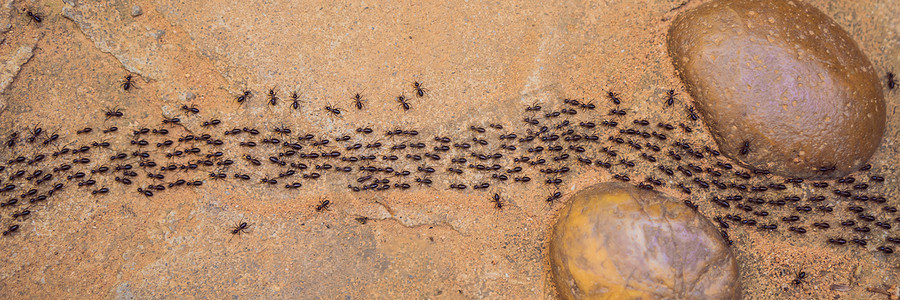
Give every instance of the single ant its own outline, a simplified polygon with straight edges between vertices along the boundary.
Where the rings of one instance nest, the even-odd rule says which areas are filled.
[[[607,91],[607,96],[614,104],[619,105],[621,102],[619,97],[618,99],[618,94],[611,91]]]
[[[807,274],[805,272],[801,271],[802,272],[799,272],[794,280],[792,280],[792,284],[797,285],[801,285],[799,284],[803,283],[803,279],[805,279]]]
[[[887,72],[886,78],[887,80],[887,85],[890,91],[899,86],[900,86],[900,84],[898,84],[898,80],[896,76],[893,72]]]
[[[561,198],[562,195],[561,192],[559,192],[557,191],[546,199],[546,202],[551,203],[556,200]]]
[[[676,91],[673,89],[671,89],[666,92],[666,103],[668,106],[672,106],[674,103],[674,98],[676,94]]]
[[[26,11],[26,15],[33,21],[37,23],[41,23],[42,22],[42,18],[38,13],[34,13],[33,11],[26,9],[23,8],[23,11]]]
[[[129,74],[124,77],[125,81],[121,84],[121,87],[126,91],[130,90],[131,87],[135,86],[133,79],[133,75],[131,74]]]
[[[329,210],[331,210],[327,207],[331,204],[330,200],[322,200],[319,205],[315,208],[316,211]]]
[[[236,101],[240,104],[242,105],[245,102],[249,100],[252,95],[250,90],[244,90],[242,94],[237,97],[236,96]]]
[[[699,116],[697,115],[693,106],[688,106],[687,109],[690,118],[695,121],[699,119]]]
[[[366,100],[361,98],[363,97],[358,93],[356,93],[356,95],[352,98],[354,99],[354,103],[358,110],[364,109],[363,108],[363,101],[367,101]]]
[[[270,105],[274,106],[278,103],[277,102],[279,99],[276,94],[278,93],[273,89],[268,90],[269,103]]]
[[[195,114],[199,113],[200,111],[197,107],[196,109],[196,105],[192,105],[190,106],[186,105],[182,105],[181,109],[187,112],[189,112]]]
[[[503,205],[500,195],[497,193],[496,192],[493,196],[492,202],[494,203],[496,208],[498,209],[502,209]]]
[[[231,230],[231,234],[236,235],[238,235],[242,233],[248,233],[248,230],[250,225],[247,223],[242,221]]]
[[[163,123],[164,124],[176,124],[180,123],[180,118],[176,117],[169,118],[164,116]]]
[[[341,112],[339,108],[333,107],[329,105],[324,107],[326,111],[327,111],[333,114],[334,115],[340,115]]]
[[[420,83],[417,81],[416,80],[413,84],[415,91],[417,97],[424,97],[427,91],[427,89],[423,88],[421,83]]]
[[[300,105],[299,100],[299,96],[297,92],[295,90],[293,93],[292,91],[291,97],[293,101],[291,105],[294,110],[299,109]]]
[[[124,116],[123,112],[118,108],[114,107],[113,109],[107,109],[105,112],[106,118],[108,119],[112,117],[120,117]]]
[[[409,110],[410,108],[410,106],[403,95],[401,95],[397,97],[397,101],[400,103],[401,107],[405,110]]]

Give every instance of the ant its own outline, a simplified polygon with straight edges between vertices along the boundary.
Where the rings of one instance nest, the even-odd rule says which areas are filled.
[[[180,118],[176,117],[169,118],[164,116],[163,123],[163,124],[167,124],[171,123],[172,124],[177,124],[181,122]]]
[[[824,173],[836,170],[836,166],[834,165],[830,165],[828,166],[823,166],[818,168],[818,172],[819,171]]]
[[[133,75],[131,74],[129,74],[124,77],[125,81],[121,84],[121,87],[126,91],[130,90],[131,87],[136,86],[133,80]]]
[[[432,184],[432,180],[426,177],[427,178],[416,178],[415,181],[421,185],[430,185]]]
[[[293,102],[291,105],[294,110],[299,109],[300,105],[299,100],[299,96],[297,92],[295,90],[293,93],[292,91],[291,97],[293,101]]]
[[[502,209],[503,205],[500,195],[497,193],[496,192],[493,196],[492,202],[494,203],[496,208],[498,209]]]
[[[401,95],[397,97],[397,101],[400,102],[401,107],[403,107],[405,111],[410,109],[410,106],[403,95]]]
[[[283,125],[279,126],[281,127],[275,127],[273,131],[282,135],[290,135],[292,131],[288,128]]]
[[[672,106],[674,103],[674,98],[676,94],[676,91],[673,89],[671,89],[666,92],[666,102],[667,106]]]
[[[607,97],[611,100],[612,100],[614,104],[619,105],[621,102],[619,97],[618,99],[618,94],[611,91],[607,91]]]
[[[890,91],[899,86],[900,86],[900,84],[898,84],[898,80],[896,76],[893,72],[887,72],[886,78],[887,80],[887,85]]]
[[[28,209],[25,209],[20,212],[14,213],[11,215],[13,219],[19,218],[20,217],[24,218],[30,215],[31,213],[32,212]]]
[[[106,118],[108,119],[112,117],[120,117],[124,116],[124,115],[119,108],[115,107],[112,109],[107,109],[105,112]]]
[[[740,154],[744,156],[746,156],[750,151],[750,141],[746,140],[744,142],[743,140],[743,145],[740,151]]]
[[[801,285],[799,284],[803,283],[803,279],[807,277],[805,276],[808,275],[804,272],[803,271],[799,272],[794,280],[792,280],[792,284],[797,285]]]
[[[327,207],[331,204],[330,200],[322,200],[319,205],[315,208],[316,211],[329,210],[331,210]]]
[[[546,202],[551,203],[555,200],[560,199],[562,195],[560,191],[559,193],[558,191],[556,192],[546,199]]]
[[[247,90],[244,90],[242,94],[237,97],[236,96],[236,101],[240,104],[242,105],[245,101],[249,100],[252,96],[251,91]]]
[[[195,107],[197,106],[192,104],[191,106],[183,105],[182,105],[181,109],[191,113],[196,114],[200,112],[200,110]]]
[[[12,225],[5,231],[1,234],[4,236],[11,234],[15,232],[19,229],[19,225],[17,223],[16,225]]]
[[[413,84],[415,91],[417,97],[424,97],[426,93],[427,89],[423,88],[421,83],[420,83],[417,81],[416,80]]]
[[[30,143],[34,143],[34,142],[37,138],[43,131],[44,130],[40,127],[35,126],[35,128],[31,130],[31,137],[30,137],[26,140]]]
[[[248,233],[248,230],[250,226],[248,223],[241,221],[231,230],[231,234],[234,235],[239,235],[243,233]]]
[[[31,21],[33,21],[37,23],[41,23],[42,22],[42,18],[39,13],[34,13],[33,11],[23,8],[23,11],[26,11],[26,15],[31,18]]]
[[[273,89],[268,90],[269,103],[270,105],[274,106],[278,103],[277,102],[279,99],[276,94],[278,93]]]
[[[356,93],[356,95],[352,98],[354,99],[354,103],[358,110],[362,110],[363,108],[363,101],[367,101],[366,100],[361,98],[363,97],[358,93]]]
[[[329,105],[324,107],[326,111],[328,111],[334,115],[340,115],[341,112],[339,108],[333,107]]]
[[[697,115],[693,106],[688,106],[687,109],[689,116],[693,121],[697,121],[699,118],[699,116]]]

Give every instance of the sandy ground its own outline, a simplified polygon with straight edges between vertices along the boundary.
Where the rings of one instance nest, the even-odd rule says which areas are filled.
[[[697,203],[705,217],[750,213],[718,207],[708,199],[741,192],[704,190],[682,176],[666,177],[656,166],[693,163],[710,168],[724,157],[676,162],[666,154],[674,141],[689,141],[696,149],[715,145],[700,121],[690,121],[684,107],[690,103],[665,51],[665,33],[673,16],[700,3],[664,0],[588,2],[562,1],[441,2],[225,1],[0,1],[2,138],[19,131],[18,146],[2,148],[2,164],[21,155],[31,160],[42,152],[47,159],[33,164],[13,163],[0,173],[3,183],[21,182],[13,197],[35,185],[43,195],[52,185],[7,179],[19,169],[48,172],[64,163],[75,164],[71,171],[56,172],[53,181],[66,184],[48,200],[0,208],[0,226],[21,225],[19,230],[0,238],[0,290],[5,297],[69,298],[102,295],[112,298],[185,297],[385,298],[554,298],[545,255],[548,229],[567,194],[625,172],[636,182],[650,176],[666,181],[662,191]],[[771,214],[757,219],[760,224],[779,224],[775,232],[733,224],[729,230],[740,263],[745,298],[818,298],[885,299],[898,292],[898,255],[879,252],[888,237],[900,237],[898,215],[884,210],[883,206],[898,206],[897,110],[900,91],[886,92],[888,127],[871,171],[853,175],[861,180],[876,173],[887,180],[872,184],[865,194],[884,196],[888,203],[857,203],[808,184],[763,194],[767,200],[799,195],[803,202],[756,207]],[[810,1],[848,30],[882,75],[900,64],[900,1]],[[338,159],[308,160],[310,176],[315,165],[352,166],[354,172],[322,171],[319,179],[282,178],[276,186],[259,182],[287,169],[266,160],[275,149],[241,147],[238,142],[274,137],[276,125],[332,142],[318,148],[308,141],[300,153],[338,151],[348,155],[377,155],[377,161],[349,163]],[[557,153],[530,154],[525,150],[539,144],[503,142],[497,136],[515,132],[520,139],[539,127],[522,122],[526,116],[553,127],[568,119],[574,128],[601,138],[564,162],[551,160]],[[139,168],[134,152],[147,152],[162,166],[204,159],[164,156],[192,145],[237,161],[233,166],[170,171]],[[411,171],[411,176],[373,175],[412,187],[353,193],[347,186],[366,174],[356,168],[369,165]],[[575,124],[616,119],[622,128],[664,132],[655,123],[675,124],[666,141],[625,136],[612,129],[583,130]],[[521,164],[526,170],[499,182],[487,172],[464,167],[462,176],[447,172],[452,157],[467,157],[470,164],[503,165],[503,171]],[[849,207],[860,206],[893,229],[868,224],[872,232],[861,234],[838,224],[857,217]],[[609,135],[659,144],[658,163],[645,162],[638,151],[606,140]],[[187,141],[170,148],[154,146],[163,140],[207,133],[226,142],[221,148]],[[202,187],[176,186],[149,197],[135,191],[138,186],[173,183],[178,179],[203,181]],[[578,115],[544,118],[545,113],[568,107],[563,97],[594,103],[597,110],[578,109]],[[440,145],[435,135],[454,139],[440,161],[406,159]],[[131,186],[113,180],[124,173],[89,171],[131,163],[138,174]],[[620,94],[626,117],[610,116],[606,90]],[[468,153],[501,153],[501,143],[519,146],[499,160],[482,162]],[[110,142],[87,153],[50,156],[61,149],[94,144]],[[514,163],[512,158],[526,155],[551,161],[545,167]],[[827,244],[828,238],[866,238],[867,246]],[[576,156],[611,161],[612,168],[579,165]],[[261,135],[224,136],[225,129],[257,127]],[[799,205],[832,205],[834,213],[795,211]],[[170,130],[167,136],[148,134],[134,137],[132,131],[144,128]],[[781,183],[783,178],[757,175],[746,184]],[[385,130],[418,130],[419,136],[387,137]],[[392,145],[425,142],[427,149],[389,150]],[[666,107],[663,100],[667,89],[679,91],[674,107]],[[546,176],[538,169],[570,167],[564,175]],[[383,143],[381,148],[345,150],[345,145]],[[36,126],[46,131],[32,144],[25,140]],[[247,88],[254,96],[240,105],[234,98]],[[134,74],[134,89],[121,89],[126,74]],[[490,200],[494,192],[503,196],[504,206],[498,210]],[[267,90],[277,90],[277,106],[267,105]],[[805,203],[808,197],[821,194],[829,198],[820,204]],[[125,117],[106,118],[103,112],[120,108]],[[355,93],[364,95],[364,110],[354,108]],[[428,92],[417,98],[412,83],[418,81]],[[250,227],[236,236],[230,232],[241,221]],[[808,275],[799,286],[790,283],[801,270]],[[395,97],[408,97],[411,110],[402,109]],[[605,146],[621,153],[613,159],[599,151]],[[780,218],[800,214],[801,221],[787,225]],[[208,172],[227,173],[227,180],[211,180]],[[550,204],[544,200],[558,190],[564,197]],[[804,226],[809,232],[801,235],[788,230],[789,226]],[[418,186],[415,177],[433,179],[432,186]],[[37,24],[22,9],[35,11],[43,19]],[[652,122],[645,130],[632,123],[637,118]],[[194,104],[201,112],[194,115],[179,108]],[[200,126],[211,119],[222,120],[218,128]],[[257,167],[243,158],[247,153],[263,162]],[[180,117],[180,125],[163,124],[163,118]],[[451,146],[464,141],[474,145],[470,151]],[[165,180],[148,179],[146,173],[165,173]],[[679,182],[694,189],[691,195],[680,193]],[[324,106],[341,108],[341,116],[332,116]],[[829,222],[831,229],[814,229],[814,222]],[[542,105],[542,112],[525,112],[525,106]],[[232,178],[233,174],[251,174],[250,182]],[[77,171],[86,172],[86,178],[65,180]],[[292,109],[292,91],[298,91],[298,109]],[[288,182],[302,182],[300,189],[282,188]],[[127,153],[125,161],[110,161],[116,153]],[[92,159],[89,164],[70,163],[81,156]],[[369,126],[376,132],[366,135],[354,130]],[[466,190],[449,190],[450,184],[467,184]],[[690,134],[678,129],[679,122],[694,128]],[[533,179],[528,184],[513,181],[523,175]],[[26,217],[12,217],[26,208],[33,213]],[[143,139],[150,144],[140,148],[130,143]],[[619,164],[619,159],[636,162],[634,168]],[[386,155],[398,155],[395,163],[381,160]],[[41,143],[55,133],[61,135],[55,142]],[[558,186],[544,182],[553,178],[564,179]],[[473,186],[487,182],[491,187],[474,191]],[[486,127],[486,134],[471,130],[469,126]],[[434,166],[434,175],[417,171]],[[77,186],[90,178],[96,185]],[[110,193],[91,194],[104,186]],[[491,142],[481,147],[472,138]],[[75,134],[87,126],[93,133]],[[350,142],[334,141],[349,134]],[[113,125],[118,132],[101,133]],[[315,210],[326,199],[327,209]],[[503,124],[501,131],[487,125]]]

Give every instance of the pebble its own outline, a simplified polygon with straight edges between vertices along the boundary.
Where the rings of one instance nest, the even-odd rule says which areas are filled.
[[[763,169],[782,176],[825,179],[841,177],[863,166],[879,146],[885,127],[886,111],[882,88],[873,66],[849,34],[829,17],[813,6],[800,1],[770,0],[728,0],[709,2],[677,16],[669,30],[667,43],[674,65],[723,154],[752,169]]]
[[[559,295],[564,299],[686,299],[738,299],[741,293],[740,274],[737,261],[716,227],[694,210],[660,192],[643,190],[626,183],[601,183],[575,193],[560,213],[550,237],[550,255],[552,275]],[[692,285],[674,284],[687,281]]]

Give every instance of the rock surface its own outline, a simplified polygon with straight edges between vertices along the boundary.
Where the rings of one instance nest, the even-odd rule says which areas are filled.
[[[551,266],[558,292],[563,299],[588,299],[601,298],[618,299],[633,298],[656,299],[664,298],[679,299],[738,299],[741,293],[738,264],[731,251],[725,244],[714,226],[695,211],[659,192],[642,190],[631,185],[619,183],[603,183],[579,191],[561,211],[551,237],[550,246]]]
[[[42,163],[5,168],[0,177],[5,184],[17,169],[49,171],[77,155],[53,159],[52,151],[110,141],[110,149],[95,148],[86,154],[92,163],[76,168],[87,173],[103,165],[113,168],[90,189],[65,178],[77,170],[54,174],[54,181],[68,182],[47,204],[0,207],[0,229],[21,225],[15,235],[1,236],[0,289],[3,295],[33,298],[155,298],[168,297],[222,298],[555,299],[545,242],[557,212],[574,192],[626,172],[635,183],[651,176],[665,182],[658,189],[677,195],[679,182],[693,189],[692,197],[709,200],[718,189],[703,190],[686,176],[666,177],[656,165],[699,164],[688,157],[678,163],[665,154],[676,140],[716,148],[706,128],[664,104],[667,89],[677,89],[676,108],[688,103],[664,46],[671,17],[703,3],[666,0],[586,2],[551,1],[449,2],[396,1],[388,3],[264,1],[60,1],[14,1],[8,20],[13,25],[0,44],[0,55],[11,57],[25,44],[35,51],[0,97],[6,105],[0,114],[7,123],[0,131],[3,142],[16,130],[23,141],[36,125],[61,136],[57,145],[33,147],[22,141],[19,151],[5,151],[1,163],[20,155],[32,158],[37,148],[49,157]],[[208,179],[206,172],[173,172],[163,181],[149,179],[142,169],[132,186],[114,181],[112,153],[133,153],[133,129],[171,129],[169,136],[152,135],[147,150],[157,157],[175,149],[159,150],[154,143],[207,133],[221,137],[224,130],[248,126],[266,130],[255,141],[275,135],[271,128],[282,126],[330,139],[349,133],[363,145],[380,140],[385,148],[417,140],[384,137],[383,129],[418,129],[427,149],[396,151],[399,167],[414,172],[410,177],[374,176],[413,184],[407,191],[351,192],[345,186],[361,177],[331,173],[294,191],[258,182],[285,170],[265,160],[259,170],[245,165],[222,170],[230,175],[252,171],[253,182]],[[874,294],[866,289],[899,280],[898,255],[884,255],[875,248],[887,244],[888,230],[873,227],[868,247],[828,245],[830,237],[858,235],[853,228],[835,225],[858,216],[847,207],[860,204],[830,197],[822,205],[834,206],[834,214],[799,214],[792,205],[758,207],[772,214],[767,218],[743,215],[780,228],[772,232],[733,223],[729,232],[741,269],[743,296],[754,299],[866,299]],[[900,70],[900,37],[896,32],[900,7],[877,1],[812,0],[854,36],[879,70]],[[595,131],[602,143],[580,142],[588,151],[556,162],[553,153],[523,155],[546,158],[548,166],[512,163],[532,145],[507,153],[497,136],[513,132],[526,136],[524,117],[536,117],[553,131],[565,118],[574,127],[585,121],[619,120],[619,128],[575,130],[582,135]],[[431,152],[433,136],[447,136],[461,143],[479,135],[469,125],[486,127],[489,147],[471,145],[479,152],[505,154],[498,162],[508,169],[521,164],[531,183],[515,182],[513,173],[505,183],[491,178],[489,173],[466,168],[462,176],[446,171],[455,156],[481,161],[454,147],[439,162],[407,160],[405,154]],[[647,140],[663,148],[651,165],[633,148],[604,141],[637,118],[652,121],[646,132],[658,122],[690,125],[694,131],[668,130],[668,141]],[[889,118],[885,140],[873,158],[871,174],[886,178],[866,191],[890,199],[885,205],[899,206],[897,138],[900,118]],[[203,186],[167,189],[149,199],[134,190],[151,182],[167,183],[178,179],[204,179]],[[567,117],[545,118],[543,114],[564,108],[564,96],[594,103],[598,109]],[[808,181],[798,188],[763,193],[767,199],[822,193]],[[729,210],[702,199],[698,210],[708,218],[736,213],[735,202]],[[615,105],[603,96],[608,89],[620,94],[626,117],[607,116]],[[778,219],[797,214],[809,232],[799,236]],[[424,164],[435,167],[432,187],[414,182]],[[234,138],[220,150],[235,160],[247,151]],[[253,90],[255,98],[241,106],[234,100],[241,89]],[[413,97],[412,82],[418,80],[429,89],[427,97]],[[580,157],[611,162],[613,167],[581,166]],[[889,114],[900,104],[900,92],[886,93]],[[400,93],[413,98],[411,111],[402,110],[395,99]],[[267,104],[266,90],[275,87],[281,99],[277,107]],[[250,223],[250,232],[235,237],[229,232],[241,221]],[[136,87],[126,92],[120,87],[126,74],[135,75]],[[43,23],[30,22],[22,9],[29,8],[45,17]],[[355,128],[369,126],[377,131],[369,138],[356,138]],[[325,116],[324,105],[335,105],[344,110],[342,117]],[[572,167],[558,176],[539,173],[538,168]],[[350,105],[358,91],[367,99],[363,111]],[[790,285],[800,268],[810,275],[801,286]],[[180,117],[184,127],[163,125],[163,116]],[[291,91],[301,91],[301,109],[291,108]],[[105,118],[104,111],[117,108],[125,112],[124,118]],[[783,178],[760,176],[753,183],[783,182]],[[603,146],[619,151],[616,158],[597,153]],[[202,121],[222,119],[219,128],[201,127]],[[871,206],[879,221],[890,222],[880,207]],[[448,190],[450,183],[468,183],[467,191]],[[332,200],[330,210],[314,210],[322,199]],[[11,215],[28,207],[31,216],[15,220]],[[810,228],[813,222],[830,222],[831,230]],[[196,105],[200,114],[184,113],[181,105]],[[473,190],[473,184],[490,181],[491,189]],[[318,151],[346,149],[335,141]],[[130,17],[132,5],[142,6],[142,16]],[[543,105],[543,112],[524,112],[525,106]],[[759,197],[759,193],[729,190],[729,194]],[[502,196],[503,209],[490,200],[495,192]],[[716,159],[708,156],[701,166],[715,168]],[[111,189],[108,195],[91,195],[100,186]],[[545,201],[557,188],[563,197],[551,202]],[[564,180],[554,188],[544,182],[552,177]],[[848,291],[828,289],[833,283],[850,286]],[[191,155],[182,160],[156,159],[166,163],[200,159]],[[86,126],[95,129],[90,135],[75,134]],[[42,194],[53,186],[50,181],[37,187]],[[504,130],[491,130],[489,123],[503,124]],[[117,135],[100,132],[118,125]],[[713,175],[693,173],[710,183]],[[724,173],[728,182],[744,180]],[[554,145],[568,146],[562,135]],[[261,145],[250,151],[272,152]],[[619,159],[635,162],[628,168]]]
[[[836,178],[848,174],[866,163],[880,143],[885,126],[885,105],[878,77],[868,59],[850,35],[829,17],[811,5],[798,1],[769,0],[765,1],[734,0],[709,2],[678,16],[669,30],[668,49],[675,65],[723,153],[751,168],[770,170],[777,174],[790,177]]]

